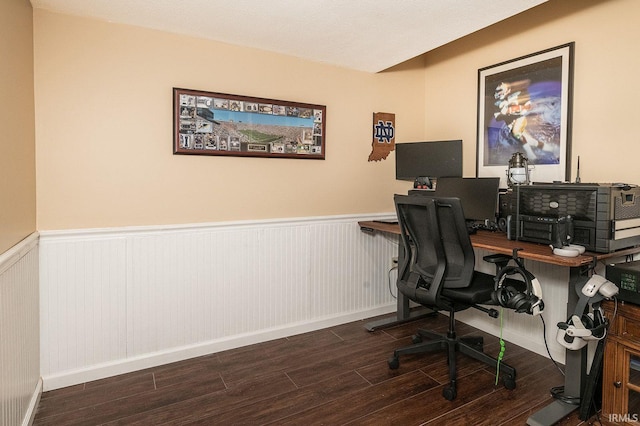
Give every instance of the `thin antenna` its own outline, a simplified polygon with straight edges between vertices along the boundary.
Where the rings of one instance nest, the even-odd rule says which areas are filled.
[[[575,183],[579,183],[581,182],[580,175],[580,156],[578,156],[577,161],[577,173],[575,181]]]

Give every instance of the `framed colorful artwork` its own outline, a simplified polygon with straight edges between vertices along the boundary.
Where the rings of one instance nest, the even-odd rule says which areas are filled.
[[[563,45],[483,68],[478,70],[477,177],[501,177],[501,187],[507,187],[507,170],[509,161],[515,153],[521,153],[528,161],[532,181],[543,182],[568,181],[570,170],[571,125],[574,43]]]
[[[173,88],[174,127],[173,154],[228,156],[276,157],[312,159],[325,159],[326,143],[325,139],[326,121],[326,106],[203,91]]]

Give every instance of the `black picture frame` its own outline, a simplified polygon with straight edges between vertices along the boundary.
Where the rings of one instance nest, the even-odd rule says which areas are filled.
[[[197,90],[173,88],[173,105],[174,123],[173,153],[189,155],[265,157],[275,158],[325,159],[326,145],[325,135],[326,127],[326,106]]]
[[[532,182],[570,181],[571,133],[573,90],[574,42],[555,47],[479,69],[478,74],[478,112],[476,177],[501,177],[501,188],[507,188],[506,173],[509,161],[515,152],[522,152],[528,159]]]

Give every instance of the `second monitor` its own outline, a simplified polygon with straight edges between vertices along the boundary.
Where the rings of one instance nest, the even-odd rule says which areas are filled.
[[[440,177],[437,181],[436,188],[433,192],[424,191],[424,195],[431,195],[439,197],[455,197],[460,199],[466,220],[472,222],[493,226],[495,223],[498,204],[498,199],[500,178],[496,177],[477,178]]]

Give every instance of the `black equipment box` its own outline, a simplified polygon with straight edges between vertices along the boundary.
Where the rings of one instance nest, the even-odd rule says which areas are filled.
[[[515,225],[511,223],[511,219],[508,220],[509,229],[508,230],[508,238],[526,241],[548,244],[552,245],[558,249],[572,242],[573,228],[573,222],[570,216],[557,218],[551,217],[538,216],[520,215],[519,220]],[[515,237],[512,236],[511,232],[515,233]]]
[[[606,266],[606,278],[617,286],[619,289],[618,299],[640,305],[640,261],[633,261],[631,262],[627,262],[615,264],[610,264]]]
[[[588,183],[584,184],[560,183],[558,184],[537,184],[516,186],[512,191],[500,196],[499,207],[499,224],[502,223],[509,238],[543,242],[554,245],[558,238],[564,238],[563,232],[569,233],[569,242],[583,246],[589,251],[607,253],[621,249],[640,245],[640,188],[636,185],[601,183],[603,184]],[[540,225],[547,224],[545,231],[552,237],[548,240],[540,241],[538,232],[533,240],[530,232],[533,228],[532,224]],[[570,217],[571,226],[560,226],[552,227],[552,221]]]

